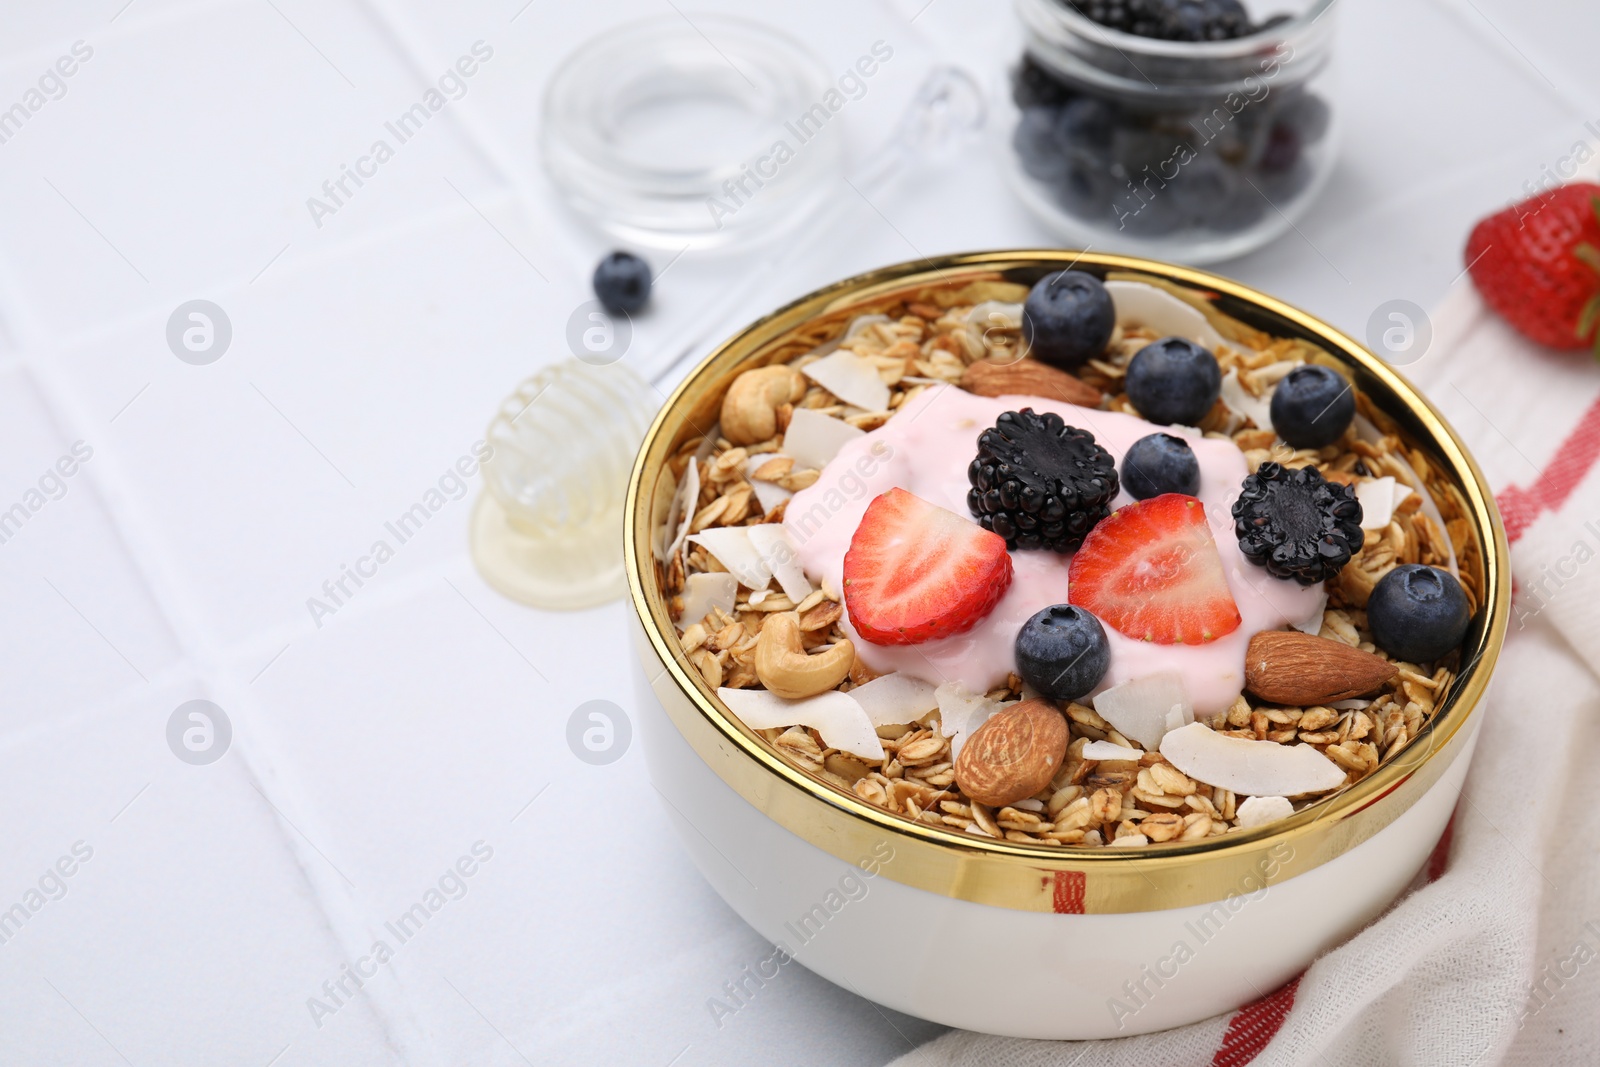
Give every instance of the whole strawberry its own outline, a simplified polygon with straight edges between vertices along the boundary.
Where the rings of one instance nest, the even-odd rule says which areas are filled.
[[[1593,344],[1600,359],[1600,338],[1595,331],[1600,305],[1600,184],[1575,182],[1535,196],[1480,221],[1469,236],[1464,255],[1472,278],[1483,299],[1518,331],[1536,342],[1558,348],[1573,349]]]

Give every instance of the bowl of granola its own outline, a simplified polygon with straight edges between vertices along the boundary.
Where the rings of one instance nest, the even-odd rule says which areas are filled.
[[[944,1024],[1010,1036],[1083,1039],[1153,1032],[1231,1010],[1279,986],[1386,908],[1425,865],[1455,808],[1510,608],[1505,536],[1481,473],[1447,424],[1394,370],[1331,326],[1253,289],[1205,272],[1111,254],[1033,250],[960,255],[884,268],[822,289],[765,317],[719,347],[675,390],[647,435],[631,477],[625,546],[638,649],[637,704],[651,777],[696,864],[727,902],[775,948],[706,1003],[720,1022],[793,961],[881,1004]]]

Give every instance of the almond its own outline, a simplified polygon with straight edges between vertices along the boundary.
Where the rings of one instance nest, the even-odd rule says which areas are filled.
[[[955,779],[967,797],[997,808],[1032,796],[1046,787],[1063,762],[1069,738],[1067,723],[1055,706],[1044,699],[1032,699],[1012,705],[991,716],[963,745],[954,767]]]
[[[1291,706],[1305,707],[1370,694],[1395,678],[1398,668],[1380,657],[1336,641],[1295,631],[1264,631],[1253,636],[1248,645],[1245,669],[1246,689],[1261,700]]]
[[[1031,359],[1011,361],[978,361],[967,367],[959,382],[960,387],[978,396],[993,397],[1012,395],[1036,396],[1093,408],[1101,404],[1103,397],[1100,390],[1063,371]]]

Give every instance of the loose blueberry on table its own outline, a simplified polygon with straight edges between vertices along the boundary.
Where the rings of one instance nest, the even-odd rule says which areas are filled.
[[[593,287],[596,295],[604,308],[613,314],[631,314],[643,308],[649,299],[652,283],[650,267],[641,257],[625,251],[615,251],[603,258],[596,267],[593,277]]]

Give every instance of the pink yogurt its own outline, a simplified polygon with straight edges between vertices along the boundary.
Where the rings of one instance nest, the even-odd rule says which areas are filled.
[[[880,429],[845,444],[813,486],[796,494],[786,509],[785,526],[807,574],[835,590],[842,589],[843,558],[870,500],[896,486],[970,520],[967,469],[976,452],[976,439],[1002,412],[1024,408],[1058,413],[1068,423],[1090,431],[1119,463],[1133,442],[1153,432],[1178,432],[1129,415],[1093,410],[1036,397],[983,398],[951,386],[932,386],[906,405]],[[1232,633],[1203,646],[1162,645],[1131,639],[1106,625],[1111,654],[1109,670],[1097,691],[1160,671],[1179,671],[1198,716],[1225,711],[1242,689],[1246,645],[1256,632],[1310,623],[1323,609],[1323,589],[1278,579],[1242,558],[1229,509],[1247,470],[1243,454],[1231,441],[1188,437],[1201,469],[1200,494],[1243,623]],[[860,639],[846,617],[840,622],[868,666],[881,673],[901,671],[936,685],[953,681],[978,694],[1002,684],[1014,667],[1013,644],[1025,620],[1046,606],[1067,602],[1069,555],[1039,550],[1013,552],[1014,581],[993,612],[966,633],[914,646],[878,646]],[[1134,500],[1124,488],[1113,503],[1114,509]]]

